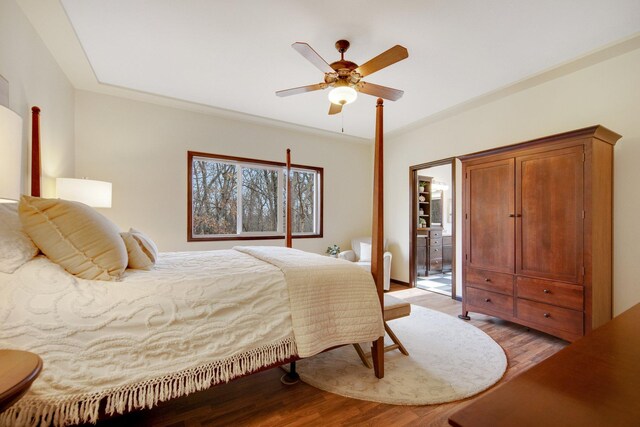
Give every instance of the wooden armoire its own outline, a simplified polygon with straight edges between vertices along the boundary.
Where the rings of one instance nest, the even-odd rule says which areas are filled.
[[[463,292],[462,317],[468,319],[468,312],[478,312],[506,319],[572,341],[612,319],[612,215],[613,147],[621,136],[601,126],[595,126],[461,157],[464,181],[463,192]]]

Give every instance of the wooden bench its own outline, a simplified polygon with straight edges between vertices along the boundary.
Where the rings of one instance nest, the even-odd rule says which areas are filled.
[[[396,319],[410,315],[411,311],[411,307],[409,303],[385,293],[384,298],[384,326],[386,332],[394,343],[385,347],[384,350],[386,352],[398,349],[403,355],[410,355],[406,349],[389,326],[387,322]],[[360,345],[361,344],[352,344],[364,365],[368,368],[372,368],[372,364],[369,360],[371,357],[371,353],[365,353]]]

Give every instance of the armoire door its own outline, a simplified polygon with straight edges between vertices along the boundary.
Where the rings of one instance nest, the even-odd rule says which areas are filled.
[[[516,273],[551,279],[582,283],[583,273],[583,167],[584,160],[583,145],[515,158],[516,160]]]
[[[515,231],[514,172],[514,158],[468,166],[466,170],[465,183],[465,234],[466,262],[468,267],[484,269],[501,272],[514,273],[515,257],[514,235]]]

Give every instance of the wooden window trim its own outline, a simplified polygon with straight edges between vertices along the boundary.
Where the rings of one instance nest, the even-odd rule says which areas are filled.
[[[285,240],[285,235],[274,234],[254,236],[231,235],[227,236],[203,237],[196,237],[193,235],[192,222],[192,200],[192,183],[193,157],[199,157],[208,158],[217,160],[280,167],[286,167],[286,163],[256,159],[216,154],[192,151],[187,151],[187,242],[225,241],[260,240]],[[292,164],[291,168],[313,170],[319,175],[319,228],[318,233],[308,234],[292,235],[293,239],[323,238],[324,212],[324,169],[321,167],[310,166],[306,165]]]

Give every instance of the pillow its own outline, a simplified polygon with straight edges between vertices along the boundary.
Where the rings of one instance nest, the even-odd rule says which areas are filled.
[[[7,273],[12,273],[25,263],[34,257],[38,253],[38,249],[27,235],[23,232],[17,210],[17,203],[0,203],[0,272]]]
[[[77,277],[92,280],[118,280],[127,266],[127,251],[118,229],[112,222],[90,207],[81,203],[58,199],[48,199],[22,196],[18,209],[23,228],[40,250],[53,262],[58,264]]]
[[[135,269],[150,270],[156,262],[158,255],[158,249],[154,242],[147,236],[141,232],[132,228],[127,232],[120,233],[125,244],[128,254],[128,268]]]
[[[370,243],[360,242],[360,262],[371,262],[371,256],[372,248],[371,250],[372,245]]]

